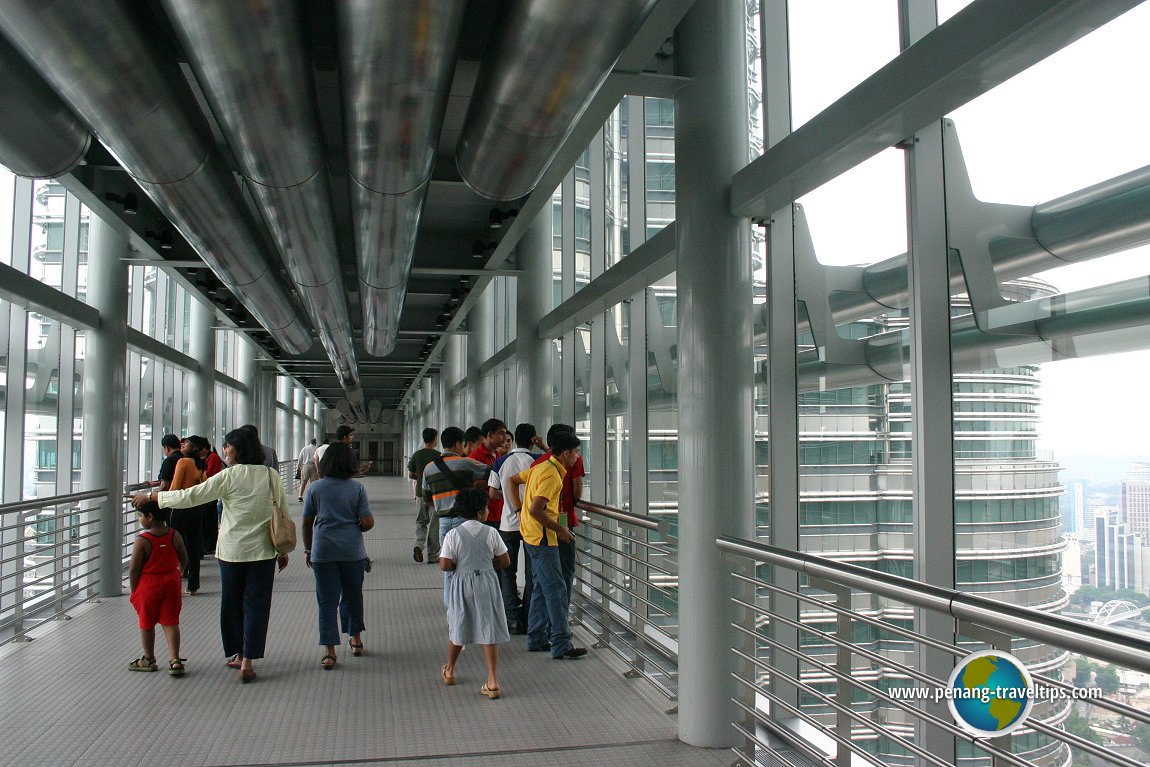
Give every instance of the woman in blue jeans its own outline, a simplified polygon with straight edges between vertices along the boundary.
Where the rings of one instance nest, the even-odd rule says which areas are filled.
[[[357,472],[358,464],[350,446],[343,442],[335,442],[328,447],[319,464],[320,479],[309,484],[304,501],[303,518],[303,537],[307,564],[315,575],[318,610],[319,642],[327,650],[320,663],[328,671],[337,664],[336,647],[340,644],[338,624],[350,638],[349,645],[353,655],[360,656],[364,650],[361,635],[365,627],[362,589],[366,553],[362,534],[373,527],[374,523],[364,486],[350,478]]]

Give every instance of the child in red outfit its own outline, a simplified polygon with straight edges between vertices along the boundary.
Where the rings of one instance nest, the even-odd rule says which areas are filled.
[[[184,659],[180,657],[180,639],[179,616],[182,604],[182,587],[181,574],[187,564],[188,558],[183,540],[179,533],[169,527],[170,509],[161,509],[153,501],[140,506],[137,514],[140,525],[145,529],[134,542],[129,567],[130,601],[137,611],[144,656],[129,663],[129,669],[139,671],[156,671],[155,647],[155,626],[158,622],[163,628],[170,653],[169,672],[173,677],[185,674]]]

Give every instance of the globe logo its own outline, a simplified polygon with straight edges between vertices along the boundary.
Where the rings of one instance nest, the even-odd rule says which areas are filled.
[[[955,721],[977,737],[999,737],[1008,734],[1023,725],[1033,706],[1035,693],[1034,682],[1025,666],[1010,654],[995,650],[986,650],[973,653],[958,663],[950,675],[946,697],[950,711]]]

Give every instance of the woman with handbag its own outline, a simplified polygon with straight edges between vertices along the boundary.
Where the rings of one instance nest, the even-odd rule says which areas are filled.
[[[352,655],[359,656],[363,653],[362,633],[365,627],[362,587],[364,578],[366,554],[362,533],[373,528],[374,521],[363,485],[351,478],[358,470],[358,462],[350,446],[343,442],[335,442],[324,452],[319,465],[320,479],[312,483],[304,501],[303,534],[306,562],[315,575],[320,644],[326,648],[320,664],[324,670],[331,670],[337,664],[336,648],[340,643],[340,624],[348,637]]]
[[[288,554],[277,552],[270,533],[273,514],[281,514],[286,507],[286,498],[278,473],[264,465],[264,454],[258,441],[248,430],[236,429],[225,435],[224,455],[229,468],[186,490],[140,493],[132,499],[136,508],[153,499],[162,508],[187,508],[218,499],[223,500],[223,511],[216,551],[221,577],[221,634],[228,667],[239,669],[241,682],[248,683],[257,679],[251,661],[263,657],[269,620],[272,589],[277,562],[281,571],[288,565]]]

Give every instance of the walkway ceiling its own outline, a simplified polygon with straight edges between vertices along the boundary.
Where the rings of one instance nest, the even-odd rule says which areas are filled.
[[[445,334],[464,332],[468,293],[491,279],[479,270],[515,267],[502,237],[521,226],[490,228],[492,215],[537,210],[554,187],[555,169],[568,166],[602,124],[604,81],[623,94],[667,95],[660,78],[670,69],[664,44],[692,3],[688,0],[613,0],[610,14],[586,0],[210,0],[195,4],[176,0],[6,0],[0,8],[0,34],[33,65],[35,72],[65,103],[50,105],[54,121],[69,109],[97,138],[61,181],[96,211],[113,214],[136,235],[141,257],[161,259],[329,407],[353,411],[377,401],[384,410],[395,408],[418,374],[432,366]],[[68,148],[38,159],[32,145],[26,168],[56,168]],[[181,177],[199,150],[202,161],[187,177],[208,177],[189,189]],[[140,130],[139,123],[181,130],[178,136]],[[218,235],[247,232],[243,244]],[[165,93],[132,96],[143,85]]]

